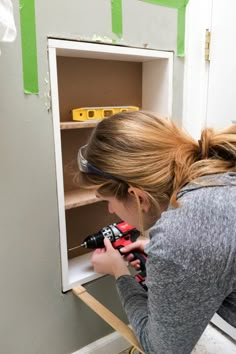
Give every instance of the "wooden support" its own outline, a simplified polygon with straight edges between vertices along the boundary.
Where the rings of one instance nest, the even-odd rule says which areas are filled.
[[[118,332],[133,346],[137,349],[140,353],[145,354],[134,334],[130,327],[123,322],[115,315],[90,294],[87,291],[84,287],[80,285],[72,289],[73,293],[78,297],[95,312],[112,327]]]

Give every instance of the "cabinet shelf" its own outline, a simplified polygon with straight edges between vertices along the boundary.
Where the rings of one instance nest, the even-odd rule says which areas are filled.
[[[61,130],[70,129],[79,129],[88,128],[92,128],[96,126],[100,120],[89,120],[91,121],[81,122],[75,122],[70,121],[60,122],[60,128]]]
[[[77,190],[73,190],[65,192],[65,209],[67,210],[81,206],[94,203],[99,201],[100,200],[96,197],[94,192],[89,190],[75,189]]]
[[[68,277],[70,286],[68,290],[79,284],[83,284],[99,278],[103,276],[102,274],[95,273],[92,266],[91,261],[91,256],[92,252],[91,252],[81,256],[70,259],[68,263]]]

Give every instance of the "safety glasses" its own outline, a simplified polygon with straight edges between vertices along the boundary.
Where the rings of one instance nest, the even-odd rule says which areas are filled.
[[[86,144],[79,149],[77,157],[77,161],[78,163],[79,169],[81,172],[89,174],[93,174],[104,177],[107,179],[111,179],[114,180],[119,181],[121,180],[117,178],[108,173],[105,172],[96,167],[87,161],[84,156],[84,153],[87,147],[87,144]]]

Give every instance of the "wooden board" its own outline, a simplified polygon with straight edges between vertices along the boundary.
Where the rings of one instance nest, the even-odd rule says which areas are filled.
[[[73,293],[78,297],[86,304],[104,320],[113,328],[118,332],[132,345],[140,351],[138,352],[145,354],[139,343],[136,338],[131,328],[130,328],[109,310],[90,294],[89,294],[85,288],[81,286],[76,286],[78,287],[73,288]]]

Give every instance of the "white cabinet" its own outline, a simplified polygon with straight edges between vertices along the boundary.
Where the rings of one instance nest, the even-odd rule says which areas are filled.
[[[98,121],[73,122],[71,113],[72,109],[84,107],[137,106],[142,109],[158,113],[164,116],[171,116],[172,100],[173,53],[161,51],[103,44],[80,42],[65,40],[49,39],[48,44],[50,73],[55,150],[60,236],[61,261],[62,269],[62,291],[68,291],[77,284],[83,284],[99,277],[93,270],[90,264],[91,251],[80,248],[69,252],[68,250],[82,243],[84,238],[111,223],[118,221],[114,215],[109,215],[106,204],[97,201],[95,195],[90,192],[82,190],[74,180],[73,172],[76,168],[76,158],[79,147],[85,144]]]

